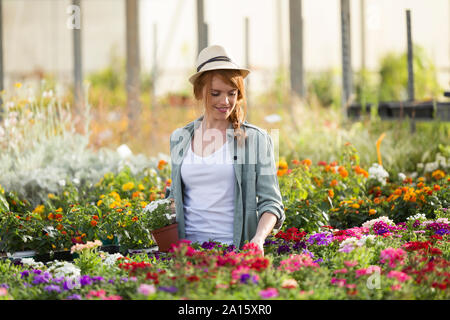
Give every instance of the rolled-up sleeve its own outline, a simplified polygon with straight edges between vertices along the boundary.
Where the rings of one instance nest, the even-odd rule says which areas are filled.
[[[270,135],[267,133],[265,134],[260,134],[258,140],[258,154],[256,168],[256,186],[257,208],[260,218],[264,212],[269,212],[273,214],[277,217],[277,221],[273,229],[280,229],[285,219],[284,207],[278,181],[276,164],[275,163],[273,143]]]

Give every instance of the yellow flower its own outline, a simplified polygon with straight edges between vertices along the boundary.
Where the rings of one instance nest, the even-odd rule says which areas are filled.
[[[46,196],[50,199],[54,199],[57,197],[52,193],[50,193]]]
[[[133,182],[129,182],[127,183],[122,186],[122,190],[125,191],[129,191],[133,189],[134,189],[135,186]]]
[[[439,170],[435,170],[432,174],[432,177],[437,180],[438,180],[445,177],[445,173],[441,170],[437,169]]]
[[[22,83],[18,82],[13,85],[17,88],[21,88],[22,87]]]
[[[97,206],[100,206],[103,202],[104,201],[100,200],[97,202]]]
[[[147,206],[147,202],[143,201],[140,202],[142,208],[146,207]]]
[[[62,212],[63,210],[61,207],[57,209],[56,212]]]
[[[357,209],[361,208],[360,207],[360,205],[356,203],[354,204],[352,204],[351,207]]]
[[[0,187],[0,193],[3,194],[6,192],[4,190],[1,186],[1,184]]]
[[[114,238],[114,235],[107,235],[107,237],[110,241],[111,240]]]
[[[145,188],[143,184],[139,184],[138,187],[139,190],[141,191],[145,189]]]
[[[39,205],[33,210],[33,214],[34,213],[42,214],[44,211],[44,207],[45,209],[44,205]]]
[[[376,214],[377,211],[374,209],[370,209],[369,211],[369,215],[373,215]]]

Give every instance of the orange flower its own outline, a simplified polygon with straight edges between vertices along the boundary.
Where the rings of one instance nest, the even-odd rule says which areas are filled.
[[[330,182],[330,186],[333,187],[338,185],[338,181],[335,179],[334,179]]]
[[[161,159],[158,164],[158,169],[161,170],[162,170],[167,163],[165,160]]]
[[[329,189],[328,192],[328,196],[331,198],[335,197],[334,196],[334,191],[331,189]]]
[[[62,218],[62,214],[59,213],[54,216],[56,220],[61,220]]]
[[[169,178],[166,182],[167,187],[168,186],[171,186],[172,180]]]
[[[293,163],[291,164],[298,165],[300,164],[300,161],[296,159],[295,159],[291,161]]]
[[[439,191],[441,189],[439,185],[434,185],[433,189],[436,191]]]
[[[48,219],[51,220],[53,220],[54,216],[53,213],[49,213],[48,215]]]
[[[438,180],[445,177],[445,173],[441,170],[437,169],[439,170],[435,170],[432,174],[432,177],[437,180]]]
[[[61,234],[66,235],[68,233],[66,231],[62,231]]]
[[[338,169],[338,171],[342,178],[346,178],[348,176],[348,172],[344,167],[340,166]]]
[[[375,197],[373,201],[376,205],[377,204],[381,203],[381,199],[377,197],[376,198]]]
[[[336,161],[334,161],[330,163],[330,167],[331,165],[333,167],[338,165]]]
[[[99,217],[97,215],[93,215],[92,219],[93,218],[95,220],[99,220]]]
[[[369,211],[369,215],[373,215],[376,214],[377,211],[374,209],[370,209]]]
[[[133,223],[134,222],[138,221],[138,217],[136,216],[135,215],[132,219]]]
[[[58,224],[56,227],[57,230],[60,230],[64,227],[60,224]]]
[[[308,167],[311,166],[312,162],[310,159],[304,159],[303,161],[302,159],[302,164],[308,166]]]
[[[91,223],[91,226],[95,227],[96,226],[98,222],[95,220],[91,220],[90,225]]]

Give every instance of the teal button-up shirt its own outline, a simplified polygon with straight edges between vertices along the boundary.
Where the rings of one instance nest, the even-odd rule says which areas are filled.
[[[233,160],[233,165],[236,179],[235,192],[235,202],[233,237],[233,244],[237,247],[241,247],[245,241],[250,241],[256,233],[258,223],[262,213],[269,212],[278,217],[274,229],[280,229],[285,219],[284,208],[278,182],[277,171],[275,163],[273,145],[271,136],[264,130],[245,121],[240,127],[245,130],[247,137],[243,146],[237,142],[231,122],[226,132],[227,142],[233,139],[234,143],[228,144],[232,150],[229,150]],[[190,147],[194,132],[199,126],[204,117],[202,116],[183,127],[177,129],[171,134],[170,141],[171,167],[171,177],[172,183],[167,198],[173,198],[175,203],[176,217],[178,224],[179,239],[185,238],[184,210],[183,205],[183,194],[184,186],[181,177],[181,164]]]

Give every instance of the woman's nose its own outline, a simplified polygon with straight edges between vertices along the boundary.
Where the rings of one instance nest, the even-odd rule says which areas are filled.
[[[222,99],[223,104],[228,105],[229,103],[229,98],[226,94]]]

